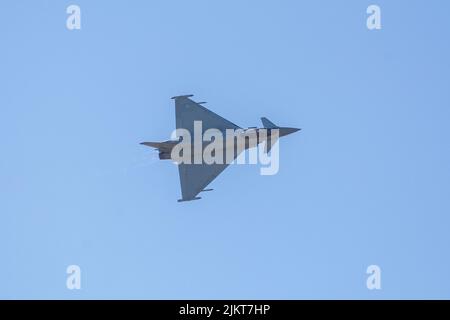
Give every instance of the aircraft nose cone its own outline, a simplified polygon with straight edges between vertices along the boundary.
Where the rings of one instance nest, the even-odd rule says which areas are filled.
[[[296,132],[302,129],[298,128],[282,128],[280,131],[280,136],[285,136]]]

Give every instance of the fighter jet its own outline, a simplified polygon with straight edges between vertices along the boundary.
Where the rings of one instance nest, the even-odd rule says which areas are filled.
[[[299,128],[285,127],[281,127],[277,126],[265,117],[261,118],[263,128],[250,127],[244,129],[216,114],[203,106],[204,102],[196,102],[190,99],[194,95],[179,95],[171,98],[175,100],[176,126],[177,129],[183,129],[190,133],[191,141],[194,142],[194,136],[196,132],[195,126],[201,122],[201,134],[203,134],[208,130],[215,130],[221,133],[225,136],[229,130],[235,130],[239,134],[247,136],[251,133],[256,137],[256,145],[265,142],[265,147],[264,151],[268,153],[278,138],[299,131]],[[177,201],[179,202],[202,199],[197,195],[201,192],[210,191],[213,189],[205,189],[230,163],[226,161],[208,164],[203,160],[199,163],[192,162],[178,163],[182,198]],[[178,140],[171,140],[160,142],[143,142],[140,144],[155,148],[159,153],[159,159],[177,161],[172,154],[176,145],[182,142],[181,136]],[[242,151],[255,146],[246,138],[244,144],[241,149],[234,143],[231,148],[232,155],[231,159],[236,159]],[[228,145],[224,143],[223,152],[224,156],[230,149]],[[201,151],[205,150],[208,144],[202,140]],[[195,157],[195,152],[193,146],[191,155]],[[236,141],[237,137],[235,135],[232,142]]]

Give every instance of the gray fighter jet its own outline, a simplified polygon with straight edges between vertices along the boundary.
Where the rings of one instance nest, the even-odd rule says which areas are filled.
[[[209,129],[214,129],[219,131],[225,136],[227,129],[235,130],[247,136],[252,132],[256,137],[256,145],[265,141],[265,152],[270,152],[271,146],[275,143],[277,138],[296,132],[301,129],[288,127],[278,127],[266,118],[261,118],[264,128],[260,128],[252,127],[244,129],[214,113],[203,106],[204,102],[195,102],[191,99],[192,95],[176,96],[171,98],[175,100],[176,118],[176,129],[186,129],[191,135],[192,142],[194,139],[194,122],[200,121],[202,134]],[[226,162],[206,164],[204,160],[200,163],[178,163],[182,197],[178,202],[202,199],[197,196],[200,192],[209,191],[213,189],[205,189],[230,163]],[[179,140],[170,140],[162,142],[143,142],[140,144],[155,148],[159,152],[159,158],[162,160],[174,160],[172,154],[173,148],[182,141],[181,136]],[[253,147],[249,140],[245,139],[243,148],[238,148],[236,144],[233,145],[231,151],[233,152],[232,159],[236,159],[243,150]],[[225,144],[223,152],[225,158],[226,152],[230,152]],[[201,151],[210,143],[202,142]]]

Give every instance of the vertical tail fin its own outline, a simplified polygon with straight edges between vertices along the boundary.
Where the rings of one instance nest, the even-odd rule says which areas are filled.
[[[262,116],[261,120],[264,127],[269,129],[274,128],[278,128],[278,126],[277,126],[269,120],[267,118],[263,117]]]
[[[152,147],[158,149],[162,147],[163,143],[155,142],[143,142],[139,144],[144,145],[145,145],[149,147]]]

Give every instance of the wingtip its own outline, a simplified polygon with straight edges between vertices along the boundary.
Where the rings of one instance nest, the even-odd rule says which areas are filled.
[[[186,98],[194,97],[193,96],[193,94],[189,94],[187,95],[183,95],[175,96],[171,97],[171,99]]]
[[[185,202],[189,201],[198,200],[202,198],[200,197],[195,197],[193,198],[187,198],[185,199],[183,198],[176,201],[180,202]]]

